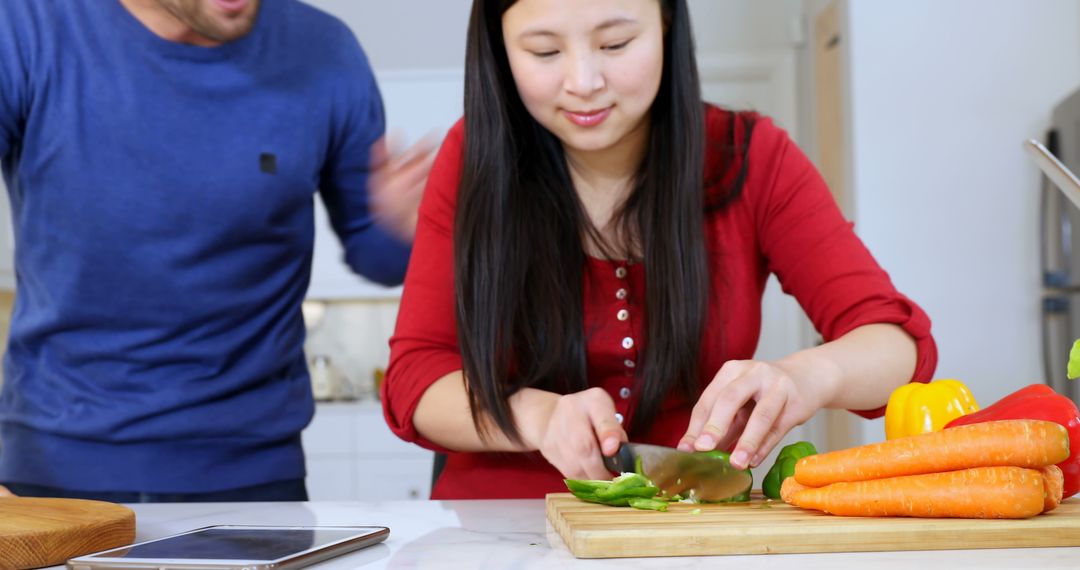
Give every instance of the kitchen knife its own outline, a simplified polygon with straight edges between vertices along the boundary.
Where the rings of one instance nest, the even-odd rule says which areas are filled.
[[[751,475],[745,471],[736,469],[725,459],[701,453],[689,453],[666,447],[644,444],[624,443],[613,457],[604,457],[604,466],[615,473],[634,472],[640,460],[641,472],[669,497],[677,495],[711,501],[717,501],[733,497],[747,490],[753,481]]]

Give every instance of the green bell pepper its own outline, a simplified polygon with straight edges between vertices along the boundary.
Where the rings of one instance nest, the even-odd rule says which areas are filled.
[[[729,498],[716,501],[700,501],[706,503],[750,502],[751,498],[750,495],[753,484],[753,475],[751,469],[747,467],[744,471],[751,477],[745,489],[737,495]],[[730,462],[730,453],[720,450],[714,450],[700,453],[707,456],[720,458]]]
[[[762,491],[765,496],[772,499],[781,499],[780,492],[783,481],[794,474],[795,465],[799,459],[811,455],[817,454],[817,450],[812,443],[805,441],[801,441],[782,447],[775,462],[766,475],[762,483]]]

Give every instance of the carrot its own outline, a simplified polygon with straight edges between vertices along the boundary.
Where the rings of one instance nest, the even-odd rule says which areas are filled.
[[[1043,512],[1051,511],[1061,503],[1063,495],[1063,486],[1064,484],[1063,473],[1059,467],[1055,465],[1050,465],[1040,469],[1044,479],[1044,489],[1045,493],[1044,508]]]
[[[1035,420],[1001,420],[968,425],[941,431],[916,435],[848,449],[804,457],[797,462],[794,474],[799,483],[812,487],[822,487],[832,483],[861,481],[901,476],[943,472],[977,467],[1012,466],[1036,469],[1064,461],[1070,454],[1068,435],[1064,427],[1054,422]]]
[[[792,504],[792,497],[796,492],[811,488],[798,483],[794,477],[788,477],[782,482],[780,492],[781,498],[785,503]]]
[[[971,468],[957,471],[905,476],[865,481],[835,483],[819,488],[806,488],[792,494],[792,500],[796,506],[842,516],[894,516],[952,518],[1025,518],[1037,515],[1044,510],[1045,483],[1042,473],[1036,470],[1009,466]]]

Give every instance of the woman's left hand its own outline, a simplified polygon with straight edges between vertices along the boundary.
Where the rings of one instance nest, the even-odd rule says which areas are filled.
[[[745,360],[726,362],[703,393],[693,409],[687,432],[678,445],[679,449],[686,451],[708,451],[719,447],[728,448],[737,439],[731,457],[732,465],[738,469],[758,465],[778,442],[794,427],[803,423],[832,399],[836,383],[829,374],[799,374],[798,366],[788,366],[775,362]]]

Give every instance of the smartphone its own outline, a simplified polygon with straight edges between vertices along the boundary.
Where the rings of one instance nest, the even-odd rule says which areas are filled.
[[[174,535],[71,559],[66,565],[69,570],[143,569],[164,570],[289,570],[303,567],[384,541],[389,535],[389,528],[373,526],[359,527],[293,527],[216,525],[197,529]]]

